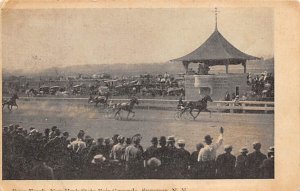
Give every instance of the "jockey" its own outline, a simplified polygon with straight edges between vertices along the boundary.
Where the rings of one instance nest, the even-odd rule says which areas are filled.
[[[180,109],[184,109],[184,103],[182,97],[183,96],[181,96],[178,101],[178,103],[177,108]]]

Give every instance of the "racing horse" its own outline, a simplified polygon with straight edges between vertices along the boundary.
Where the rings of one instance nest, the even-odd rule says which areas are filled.
[[[117,115],[120,117],[121,117],[120,114],[121,110],[127,111],[128,112],[126,120],[127,119],[128,121],[129,114],[132,113],[133,113],[133,114],[132,118],[133,117],[135,116],[135,112],[133,111],[132,110],[135,104],[137,104],[138,106],[139,102],[138,99],[134,97],[132,97],[129,102],[121,103],[116,104],[115,106],[117,111],[116,112],[114,116],[115,119]]]
[[[33,88],[26,90],[25,95],[26,93],[27,97],[34,96],[36,96],[40,93],[38,91]]]
[[[107,101],[108,103],[108,98],[110,94],[108,93],[110,92],[108,92],[103,95],[105,96],[95,96],[95,97],[91,95],[90,96],[88,100],[88,103],[95,103],[95,107],[98,106],[99,103],[104,105],[105,108],[108,104]]]
[[[201,111],[205,111],[210,112],[210,117],[211,115],[211,111],[207,109],[207,103],[208,101],[212,102],[213,101],[209,95],[206,95],[203,99],[196,101],[191,101],[187,102],[187,103],[183,110],[182,110],[180,115],[181,115],[188,110],[189,110],[190,115],[194,118],[192,119],[195,120],[199,115]],[[197,110],[197,113],[195,117],[192,112],[195,110]]]
[[[2,110],[6,104],[7,105],[9,110],[12,110],[12,107],[15,106],[18,108],[18,106],[16,102],[17,98],[18,100],[19,98],[17,94],[13,94],[13,96],[8,100],[2,100]]]

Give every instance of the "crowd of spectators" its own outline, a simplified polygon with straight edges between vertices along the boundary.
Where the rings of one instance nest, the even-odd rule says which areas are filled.
[[[256,96],[271,98],[275,97],[274,96],[274,77],[272,73],[269,73],[265,71],[259,75],[256,75],[249,73],[247,77],[247,83],[250,87],[251,85],[251,89]]]
[[[231,155],[232,145],[224,145],[225,152],[217,156],[217,151],[223,143],[223,137],[224,129],[220,127],[220,134],[215,143],[212,138],[209,134],[204,137],[204,143],[198,143],[195,151],[191,153],[185,149],[185,140],[176,140],[174,136],[169,136],[153,137],[151,140],[151,146],[145,149],[141,145],[142,136],[137,134],[129,138],[117,134],[110,138],[102,138],[94,139],[86,134],[83,130],[78,131],[77,138],[69,138],[69,132],[62,132],[58,127],[54,126],[50,129],[46,128],[43,133],[32,127],[28,130],[18,125],[3,126],[3,145],[2,149],[3,153],[3,179],[84,179],[193,179],[236,178],[240,179],[247,178],[255,179],[260,178],[274,178],[274,147],[270,147],[267,156],[260,151],[261,144],[257,142],[253,143],[253,147],[254,151],[248,154],[248,148],[241,148],[239,156]]]

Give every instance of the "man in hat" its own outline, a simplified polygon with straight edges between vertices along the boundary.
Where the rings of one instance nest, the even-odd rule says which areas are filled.
[[[112,148],[112,142],[111,138],[107,137],[105,137],[104,140],[104,146],[103,151],[102,155],[103,154],[105,158],[109,158],[110,153]]]
[[[37,180],[53,180],[54,178],[54,173],[52,168],[46,164],[46,159],[47,157],[45,153],[44,152],[40,152],[35,156],[36,162],[37,163],[32,169],[30,173],[30,179]]]
[[[178,150],[175,145],[175,138],[172,134],[172,136],[168,136],[167,141],[167,157],[169,160],[169,168],[174,172],[174,170],[179,170],[175,167],[177,167],[177,156]],[[179,173],[173,173],[169,173],[169,178],[177,178]]]
[[[112,147],[111,153],[111,157],[114,161],[115,160],[121,161],[123,158],[123,157],[125,150],[125,149],[124,143],[125,139],[126,138],[121,135],[120,134],[117,138],[117,141],[118,143]]]
[[[261,173],[262,171],[261,177],[267,179],[275,178],[274,177],[274,146],[273,146],[268,149],[268,158],[264,160],[262,165],[261,166]]]
[[[162,175],[161,178],[167,178],[169,174],[170,168],[170,158],[168,156],[168,149],[166,145],[167,143],[166,138],[165,136],[161,136],[159,140],[159,144],[160,146],[157,150],[157,157],[161,162],[161,171]]]
[[[125,152],[124,156],[126,165],[127,177],[127,178],[131,179],[135,179],[142,178],[143,168],[144,167],[142,153],[143,155],[143,149],[142,151],[140,143],[141,139],[141,136],[134,136],[132,139],[133,144],[132,144],[125,149]]]
[[[178,171],[179,175],[178,177],[184,178],[188,178],[188,167],[190,163],[190,154],[185,148],[185,141],[183,140],[178,140],[178,147],[179,147],[176,152],[176,168]]]
[[[192,177],[190,178],[194,178],[197,179],[198,177],[198,173],[200,169],[199,163],[197,159],[198,159],[198,156],[201,149],[205,147],[204,146],[202,143],[198,143],[196,146],[196,151],[192,152],[190,159],[190,165],[191,175]]]
[[[146,150],[143,155],[145,160],[146,161],[147,161],[151,158],[153,157],[157,157],[158,143],[158,139],[157,137],[153,137],[151,140],[152,145],[146,149]]]
[[[52,126],[51,131],[49,134],[49,138],[51,139],[55,137],[55,131],[59,128],[56,126]]]
[[[255,151],[249,154],[247,160],[246,165],[249,170],[248,178],[250,178],[255,179],[260,178],[261,171],[260,167],[265,159],[267,159],[266,155],[265,155],[260,151],[261,147],[261,143],[257,142],[254,142],[253,144],[253,148]]]
[[[221,145],[223,141],[223,135],[224,131],[223,127],[220,127],[220,134],[216,143],[213,144],[212,142],[213,138],[209,135],[207,135],[204,137],[205,141],[205,145],[203,149],[200,150],[198,157],[198,162],[200,162],[201,168],[203,172],[202,176],[204,177],[202,178],[214,178],[215,176],[215,166],[216,152],[217,150]]]
[[[232,148],[232,146],[230,145],[225,145],[224,147],[225,153],[219,155],[216,160],[217,173],[217,177],[220,178],[224,178],[229,179],[234,178],[234,174],[236,158],[235,156],[231,154]]]
[[[77,136],[77,139],[70,144],[72,149],[75,153],[79,153],[84,149],[86,148],[86,144],[83,140],[85,132],[82,130],[80,130]]]
[[[242,179],[247,178],[247,175],[248,171],[246,165],[248,149],[246,147],[242,147],[244,148],[241,148],[239,152],[240,152],[240,156],[239,154],[237,157],[235,168],[235,174],[236,178],[238,178]]]
[[[111,171],[110,168],[110,164],[108,160],[101,154],[99,154],[94,156],[92,161],[91,162],[91,163],[87,169],[86,174],[85,172],[85,177],[88,179],[111,179],[112,177]]]

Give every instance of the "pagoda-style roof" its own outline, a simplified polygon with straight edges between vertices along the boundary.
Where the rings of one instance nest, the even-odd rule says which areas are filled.
[[[211,66],[216,65],[236,64],[240,64],[246,61],[247,60],[252,60],[259,59],[258,57],[252,56],[245,53],[244,53],[235,47],[223,37],[216,27],[215,31],[214,31],[208,39],[199,47],[192,52],[182,57],[172,60],[170,61],[179,61],[184,63],[199,62],[205,63]]]

